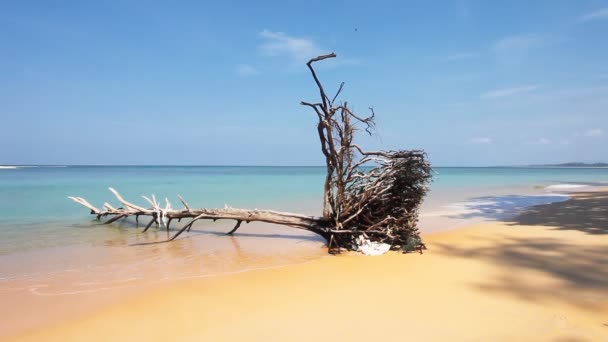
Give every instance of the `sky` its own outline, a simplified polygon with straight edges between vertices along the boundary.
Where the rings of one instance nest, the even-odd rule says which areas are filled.
[[[373,106],[378,119],[375,137],[358,136],[359,144],[371,149],[425,149],[434,166],[479,166],[608,161],[608,0],[578,1],[266,1],[16,1],[0,0],[0,165],[22,164],[201,165],[324,165],[316,132],[316,116],[299,101],[317,101],[318,93],[304,63],[315,55],[336,52],[337,59],[318,65],[318,74],[331,94],[343,80],[346,84],[341,97],[363,116]]]

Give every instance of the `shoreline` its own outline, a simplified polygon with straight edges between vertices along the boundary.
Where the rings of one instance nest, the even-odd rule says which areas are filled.
[[[562,339],[596,340],[608,336],[608,273],[602,266],[608,264],[608,227],[602,225],[604,212],[597,213],[598,205],[608,205],[608,192],[576,194],[571,200],[539,206],[509,222],[491,222],[423,236],[429,248],[424,255],[391,253],[377,257],[350,255],[322,258],[301,264],[206,278],[174,281],[55,325],[15,336],[15,340],[77,340],[86,335],[88,340],[121,339],[206,339],[303,340],[337,338],[363,339],[402,336],[435,340],[458,336],[464,339],[504,340],[519,339],[551,340]],[[577,211],[561,221],[554,220],[567,207],[578,207]],[[361,328],[345,331],[335,327],[345,325]],[[382,325],[381,330],[367,328]]]

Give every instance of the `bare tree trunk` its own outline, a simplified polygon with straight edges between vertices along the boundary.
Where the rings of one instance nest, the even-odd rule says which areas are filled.
[[[320,102],[301,102],[301,104],[312,108],[318,117],[318,132],[322,152],[326,159],[327,173],[324,188],[324,207],[323,216],[333,228],[329,232],[329,246],[357,249],[360,244],[366,241],[371,241],[388,244],[393,248],[401,248],[405,250],[420,249],[424,247],[417,230],[418,209],[428,189],[427,185],[431,178],[431,168],[423,151],[364,151],[352,141],[359,123],[370,136],[375,126],[375,114],[372,107],[368,117],[359,116],[350,109],[347,102],[335,103],[344,87],[342,82],[333,98],[329,98],[313,66],[317,62],[337,57],[333,53],[312,58],[307,64],[319,92]],[[368,171],[361,168],[367,164],[375,165]]]
[[[359,116],[350,109],[347,102],[335,103],[345,86],[342,82],[333,99],[329,98],[312,64],[337,56],[332,53],[312,58],[307,64],[319,92],[320,102],[301,102],[301,104],[312,108],[318,117],[317,130],[326,165],[326,176],[323,189],[323,209],[321,217],[267,210],[226,208],[222,209],[191,209],[183,199],[179,197],[185,208],[180,210],[172,209],[167,198],[164,209],[155,199],[145,198],[152,208],[144,208],[126,201],[114,189],[110,189],[124,207],[116,209],[106,202],[103,210],[97,209],[81,197],[69,197],[74,201],[88,208],[96,217],[113,216],[105,223],[109,223],[131,216],[148,216],[152,218],[144,230],[145,231],[155,222],[168,228],[172,219],[190,218],[189,222],[179,230],[170,240],[174,239],[183,232],[190,229],[193,223],[199,220],[227,219],[236,221],[236,226],[227,234],[232,234],[245,222],[257,221],[285,225],[314,232],[327,239],[330,252],[338,251],[342,248],[357,249],[363,244],[372,242],[389,245],[393,249],[401,248],[405,251],[424,248],[417,227],[419,207],[428,190],[428,184],[431,180],[432,170],[424,152],[419,150],[405,151],[365,151],[353,142],[359,124],[370,136],[375,127],[373,107],[368,117]],[[370,165],[367,170],[362,168],[366,165]]]

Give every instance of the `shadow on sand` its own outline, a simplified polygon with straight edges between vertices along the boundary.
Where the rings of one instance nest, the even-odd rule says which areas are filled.
[[[472,247],[441,244],[435,246],[438,252],[450,256],[477,260],[498,267],[498,275],[487,276],[487,281],[473,285],[482,290],[507,293],[528,301],[555,301],[594,310],[608,305],[608,235],[608,193],[600,192],[579,193],[573,198],[566,201],[535,206],[526,209],[516,217],[504,221],[514,229],[533,229],[525,226],[544,226],[547,231],[540,231],[532,237],[518,237],[508,230],[504,235],[474,236],[479,243]],[[574,231],[581,233],[557,234],[547,233],[551,230]],[[537,275],[536,280],[531,280],[530,275]],[[538,274],[542,280],[538,283]]]
[[[468,219],[481,218],[491,220],[504,220],[511,217],[527,208],[550,203],[566,201],[569,197],[562,195],[546,194],[548,195],[514,195],[492,196],[475,197],[470,199],[462,204],[462,209],[467,212],[448,216],[449,218],[458,219]]]
[[[577,193],[575,197],[569,199],[560,195],[517,195],[480,197],[474,198],[464,204],[465,213],[449,216],[450,218],[463,219],[481,218],[494,221],[500,221],[515,225],[550,226],[560,230],[574,230],[592,234],[608,234],[608,192],[586,192],[584,193]]]
[[[586,246],[568,243],[560,239],[499,238],[495,241],[489,240],[489,246],[471,248],[441,244],[437,246],[438,252],[451,256],[477,260],[497,266],[500,271],[498,276],[488,277],[486,282],[474,285],[483,291],[494,291],[507,293],[528,301],[542,301],[546,300],[566,302],[571,305],[592,308],[601,305],[605,306],[608,299],[608,261],[607,244],[592,246]],[[539,273],[552,279],[542,286],[536,281],[531,281],[528,276],[532,273]]]
[[[517,225],[550,226],[560,230],[574,230],[596,235],[608,234],[608,193],[604,192],[591,192],[587,193],[579,193],[573,198],[563,202],[554,203],[536,206],[525,209],[521,214],[509,220],[512,224]]]

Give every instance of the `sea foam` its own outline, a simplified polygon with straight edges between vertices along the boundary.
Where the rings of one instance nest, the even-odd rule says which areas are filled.
[[[588,185],[580,184],[553,184],[555,185],[550,185],[545,188],[547,190],[567,190],[583,188],[588,187]]]

